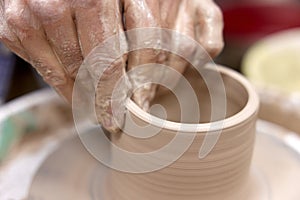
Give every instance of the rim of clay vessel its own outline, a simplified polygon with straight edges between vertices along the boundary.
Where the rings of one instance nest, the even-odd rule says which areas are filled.
[[[174,131],[190,132],[194,133],[195,132],[200,132],[213,131],[221,129],[227,129],[242,123],[258,112],[259,104],[259,98],[254,88],[249,81],[240,74],[226,67],[218,66],[217,70],[222,74],[227,76],[241,85],[244,89],[247,94],[247,101],[246,105],[235,114],[222,120],[205,123],[183,123],[166,120],[150,114],[143,110],[134,102],[130,99],[126,102],[126,106],[129,111],[137,117],[148,123],[157,127]],[[224,124],[220,127],[218,126],[216,127],[212,126],[212,123],[219,123],[221,122]],[[216,71],[215,69],[209,68],[208,69]]]

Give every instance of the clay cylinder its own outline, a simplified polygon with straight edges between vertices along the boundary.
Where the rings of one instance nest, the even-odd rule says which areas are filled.
[[[206,67],[201,75],[195,70],[190,69],[185,73],[185,77],[191,85],[195,93],[198,109],[191,103],[190,99],[180,87],[180,82],[177,87],[180,94],[184,96],[185,109],[189,109],[190,116],[199,109],[200,116],[198,123],[188,117],[181,121],[182,112],[179,108],[180,104],[172,92],[159,96],[154,100],[153,105],[160,104],[166,111],[152,109],[150,114],[143,111],[131,101],[127,104],[128,112],[125,126],[132,134],[128,133],[114,134],[111,139],[116,146],[128,152],[135,153],[140,156],[139,160],[126,158],[113,149],[112,154],[112,162],[120,165],[124,164],[124,170],[111,170],[107,180],[107,199],[128,200],[154,200],[178,200],[221,199],[236,199],[244,184],[248,178],[255,138],[256,123],[259,101],[255,91],[245,78],[237,73],[218,65],[218,69]],[[213,101],[203,77],[207,79],[215,79],[212,73],[220,73],[223,84],[225,95],[218,96],[221,87],[216,87],[214,97],[217,97],[217,101]],[[224,101],[226,114],[224,118],[212,115],[212,106],[217,110],[224,109]],[[213,146],[205,155],[198,154],[207,144]],[[159,151],[169,145],[162,154],[150,154]],[[129,126],[132,122],[136,123],[141,129]],[[149,131],[157,131],[157,134],[149,136]],[[159,121],[161,117],[166,117],[166,120]],[[180,154],[176,160],[174,154]],[[134,137],[141,136],[141,138]]]

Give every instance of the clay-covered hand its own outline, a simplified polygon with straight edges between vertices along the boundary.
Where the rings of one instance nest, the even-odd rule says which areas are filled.
[[[43,77],[45,81],[55,89],[70,102],[72,101],[72,93],[76,76],[79,68],[90,51],[111,36],[134,28],[159,26],[159,11],[157,2],[154,0],[45,0],[2,0],[0,3],[0,40],[13,51],[25,60],[32,64]],[[95,101],[98,121],[107,129],[112,132],[118,131],[115,121],[112,119],[111,102],[111,95],[116,82],[125,73],[127,56],[125,55],[111,65],[104,73],[96,90],[96,94]],[[136,51],[128,55],[128,69],[134,68],[135,66],[155,60],[155,56],[149,55],[147,51]],[[117,45],[108,49],[108,51],[118,51],[122,47]],[[134,97],[141,105],[143,101],[138,100],[138,97]],[[135,40],[139,38],[133,38],[130,40]],[[122,12],[124,9],[124,16]]]
[[[47,83],[52,86],[69,101],[71,101],[73,84],[79,67],[85,57],[92,49],[103,41],[108,37],[115,34],[116,30],[123,30],[119,5],[118,1],[104,0],[76,0],[72,1],[68,0],[3,0],[0,4],[0,33],[1,41],[6,44],[9,48],[21,57],[32,64],[43,77]]]
[[[212,58],[218,55],[224,46],[223,37],[223,20],[222,13],[218,6],[211,0],[159,0],[152,4],[158,3],[160,5],[149,7],[143,10],[144,0],[137,0],[135,6],[133,7],[136,11],[141,10],[145,13],[153,13],[149,16],[157,16],[155,9],[159,9],[159,20],[153,21],[158,23],[154,24],[148,23],[146,26],[151,26],[174,30],[175,31],[180,33],[176,35],[172,34],[171,38],[163,38],[169,36],[169,34],[162,33],[161,37],[158,35],[154,35],[158,40],[160,39],[171,48],[176,48],[170,50],[182,53],[181,57],[178,55],[161,51],[159,56],[152,51],[148,50],[140,51],[141,53],[136,56],[129,57],[129,69],[139,64],[150,63],[160,63],[177,70],[181,75],[189,64],[183,57],[193,60],[197,59],[200,60],[200,65],[210,61],[206,56],[208,54]],[[138,105],[145,110],[148,110],[149,104],[157,93],[164,93],[165,88],[158,92],[157,91],[157,85],[153,84],[149,84],[139,88],[133,95],[133,98]],[[171,87],[175,86],[180,76],[175,77],[164,72],[164,83]],[[140,75],[139,79],[131,80],[133,84],[139,80],[143,83],[143,76],[146,77],[154,73],[150,65],[148,70],[144,70]],[[138,14],[134,19],[139,20],[133,23],[141,25],[138,27],[145,27],[145,23],[149,21],[148,17],[138,18]],[[204,51],[196,52],[195,43],[189,43],[187,37],[197,41],[202,46]],[[139,33],[141,34],[135,38],[143,37],[144,38],[148,37],[151,38],[151,34],[148,30],[146,34]],[[125,21],[129,21],[128,18],[132,19],[127,16]],[[186,37],[178,37],[182,35],[188,36]],[[201,60],[201,57],[206,57],[205,59]],[[133,10],[128,13],[134,13],[134,10]],[[130,46],[132,41],[128,41]]]
[[[200,43],[203,48],[207,51],[209,55],[213,58],[219,54],[222,49],[224,44],[223,39],[223,20],[222,13],[218,6],[211,0],[160,0],[161,22],[163,27],[174,30],[195,40]],[[183,52],[182,56],[195,59],[200,59],[195,52],[195,46],[183,40],[177,38],[172,40],[178,44],[172,46],[179,49],[179,52]],[[188,64],[185,60],[174,54],[169,54],[167,60],[167,65],[172,67],[181,73],[183,73]],[[170,82],[177,82],[170,77]]]
[[[219,10],[211,0],[163,0],[159,3],[155,0],[53,0],[2,0],[0,4],[0,40],[21,57],[32,64],[48,83],[71,103],[74,83],[78,70],[84,58],[97,46],[111,36],[131,29],[147,27],[161,27],[163,22],[165,28],[171,28],[194,38],[202,44],[213,57],[222,49],[223,42],[221,34],[222,26],[221,14]],[[96,89],[96,108],[98,121],[111,132],[118,132],[118,126],[112,115],[112,95],[116,82],[125,72],[143,64],[158,62],[159,52],[152,50],[137,50],[123,56],[114,62],[103,74]],[[156,85],[151,84],[142,87],[134,91],[133,98],[143,109],[148,110],[149,102],[155,97]],[[168,59],[169,65],[182,72],[187,64],[172,55]],[[148,74],[147,70],[132,78],[130,80],[133,85],[139,85]],[[145,40],[144,34],[138,34],[133,37],[127,38],[129,45],[133,45]],[[119,43],[107,49],[109,51],[120,51],[124,44]],[[192,54],[194,50],[185,44],[179,46]],[[120,98],[126,98],[126,95],[116,95]],[[122,113],[115,117],[122,119]],[[118,103],[126,99],[116,99]],[[153,39],[152,35],[146,34],[146,36]]]

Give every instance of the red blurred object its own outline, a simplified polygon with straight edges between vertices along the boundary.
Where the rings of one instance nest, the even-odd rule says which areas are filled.
[[[243,0],[239,1],[227,0],[219,0],[218,3],[222,10],[224,18],[224,25],[225,23],[224,31],[225,47],[223,51],[216,60],[216,62],[225,65],[230,66],[235,69],[239,70],[243,56],[249,47],[262,38],[273,33],[293,28],[300,27],[300,1],[295,2],[294,0],[282,0],[278,1],[272,0],[261,0],[263,1],[255,0]]]
[[[272,33],[291,28],[300,27],[300,4],[279,4],[253,5],[237,5],[223,8],[224,21],[225,25],[224,31],[225,37],[233,38],[235,37],[252,40],[256,40]]]

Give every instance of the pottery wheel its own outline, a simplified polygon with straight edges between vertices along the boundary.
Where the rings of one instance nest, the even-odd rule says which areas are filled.
[[[28,200],[33,200],[37,199],[42,200],[62,200],[103,199],[103,191],[105,191],[105,178],[108,173],[108,169],[92,157],[83,146],[77,136],[66,140],[46,159],[37,172],[33,180],[29,193]],[[286,139],[290,135],[288,130],[273,124],[263,121],[258,121],[256,143],[255,147],[251,173],[254,174],[256,181],[252,182],[251,189],[247,191],[258,195],[252,194],[248,196],[254,196],[253,200],[300,200],[300,191],[297,187],[300,177],[300,155]]]
[[[107,168],[105,167],[92,157],[84,147],[81,142],[78,136],[74,136],[61,143],[60,147],[48,157],[37,172],[30,189],[29,192],[28,200],[33,200],[37,199],[42,200],[50,200],[57,199],[66,200],[98,199],[102,199],[101,195],[101,188],[103,188],[103,184],[107,173]]]

